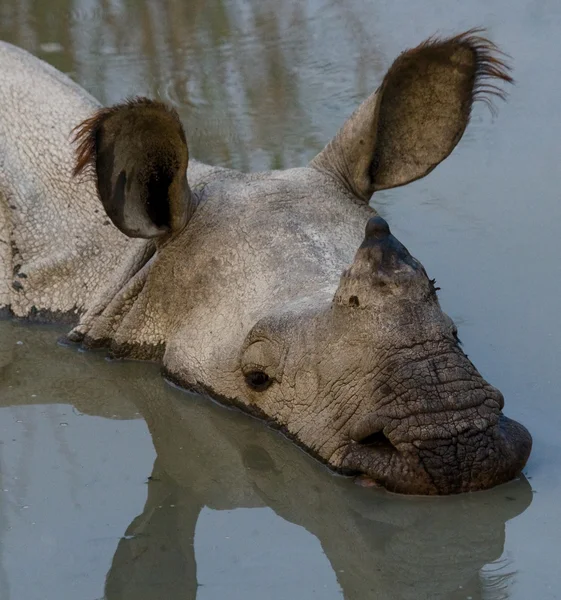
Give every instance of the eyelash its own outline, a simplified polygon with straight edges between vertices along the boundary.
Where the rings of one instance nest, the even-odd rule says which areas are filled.
[[[429,280],[430,287],[432,295],[437,296],[437,291],[441,290],[441,288],[437,286],[436,285],[436,278],[435,280],[434,278]]]

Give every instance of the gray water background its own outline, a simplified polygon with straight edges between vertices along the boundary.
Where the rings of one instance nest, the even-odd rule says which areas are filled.
[[[516,83],[494,119],[482,104],[475,109],[471,125],[455,152],[428,177],[406,187],[377,194],[373,201],[399,238],[438,281],[442,306],[456,321],[467,352],[484,376],[505,393],[507,415],[524,423],[534,435],[534,449],[522,479],[492,491],[443,499],[404,498],[370,489],[334,475],[257,421],[166,385],[154,364],[106,362],[102,353],[84,353],[55,343],[65,329],[0,322],[0,599],[5,600],[71,600],[360,599],[561,599],[561,325],[561,174],[561,4],[556,0],[431,0],[188,0],[0,0],[0,38],[23,46],[71,76],[106,104],[137,93],[158,96],[176,105],[184,121],[193,155],[210,163],[249,170],[302,166],[318,152],[361,100],[375,88],[396,54],[437,32],[453,34],[480,24],[511,57]]]

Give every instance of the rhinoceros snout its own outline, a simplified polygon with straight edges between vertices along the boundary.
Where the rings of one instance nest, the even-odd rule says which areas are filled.
[[[400,493],[424,495],[450,494],[482,490],[507,482],[519,475],[528,460],[532,445],[532,439],[528,431],[522,425],[498,412],[493,425],[481,428],[483,421],[475,423],[460,433],[454,428],[452,415],[443,415],[440,423],[433,423],[432,427],[420,428],[411,427],[411,434],[420,438],[404,442],[393,433],[391,420],[383,421],[375,412],[354,425],[349,434],[351,441],[344,463],[345,467],[365,475],[389,490]],[[440,433],[435,432],[440,427]]]

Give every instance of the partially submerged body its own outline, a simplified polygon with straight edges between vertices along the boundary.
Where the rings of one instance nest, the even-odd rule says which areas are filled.
[[[509,78],[490,43],[471,33],[444,41],[434,40],[402,55],[387,74],[379,91],[363,103],[324,151],[305,168],[247,175],[190,161],[184,133],[176,113],[162,105],[142,98],[106,110],[63,75],[19,49],[0,43],[0,305],[18,317],[74,315],[79,321],[68,337],[89,346],[109,346],[115,355],[160,360],[170,379],[264,417],[334,469],[365,474],[392,490],[409,493],[453,493],[490,487],[516,476],[525,464],[532,443],[526,429],[502,415],[502,394],[484,381],[459,347],[454,324],[440,309],[434,286],[423,268],[395,238],[367,202],[375,190],[402,185],[427,174],[454,149],[468,122],[472,104],[478,94],[498,93],[493,80]],[[84,122],[77,131],[78,165],[70,139],[73,128]]]

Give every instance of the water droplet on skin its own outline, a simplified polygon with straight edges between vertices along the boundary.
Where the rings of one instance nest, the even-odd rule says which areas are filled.
[[[18,345],[23,345],[23,341],[20,340],[15,343]]]

